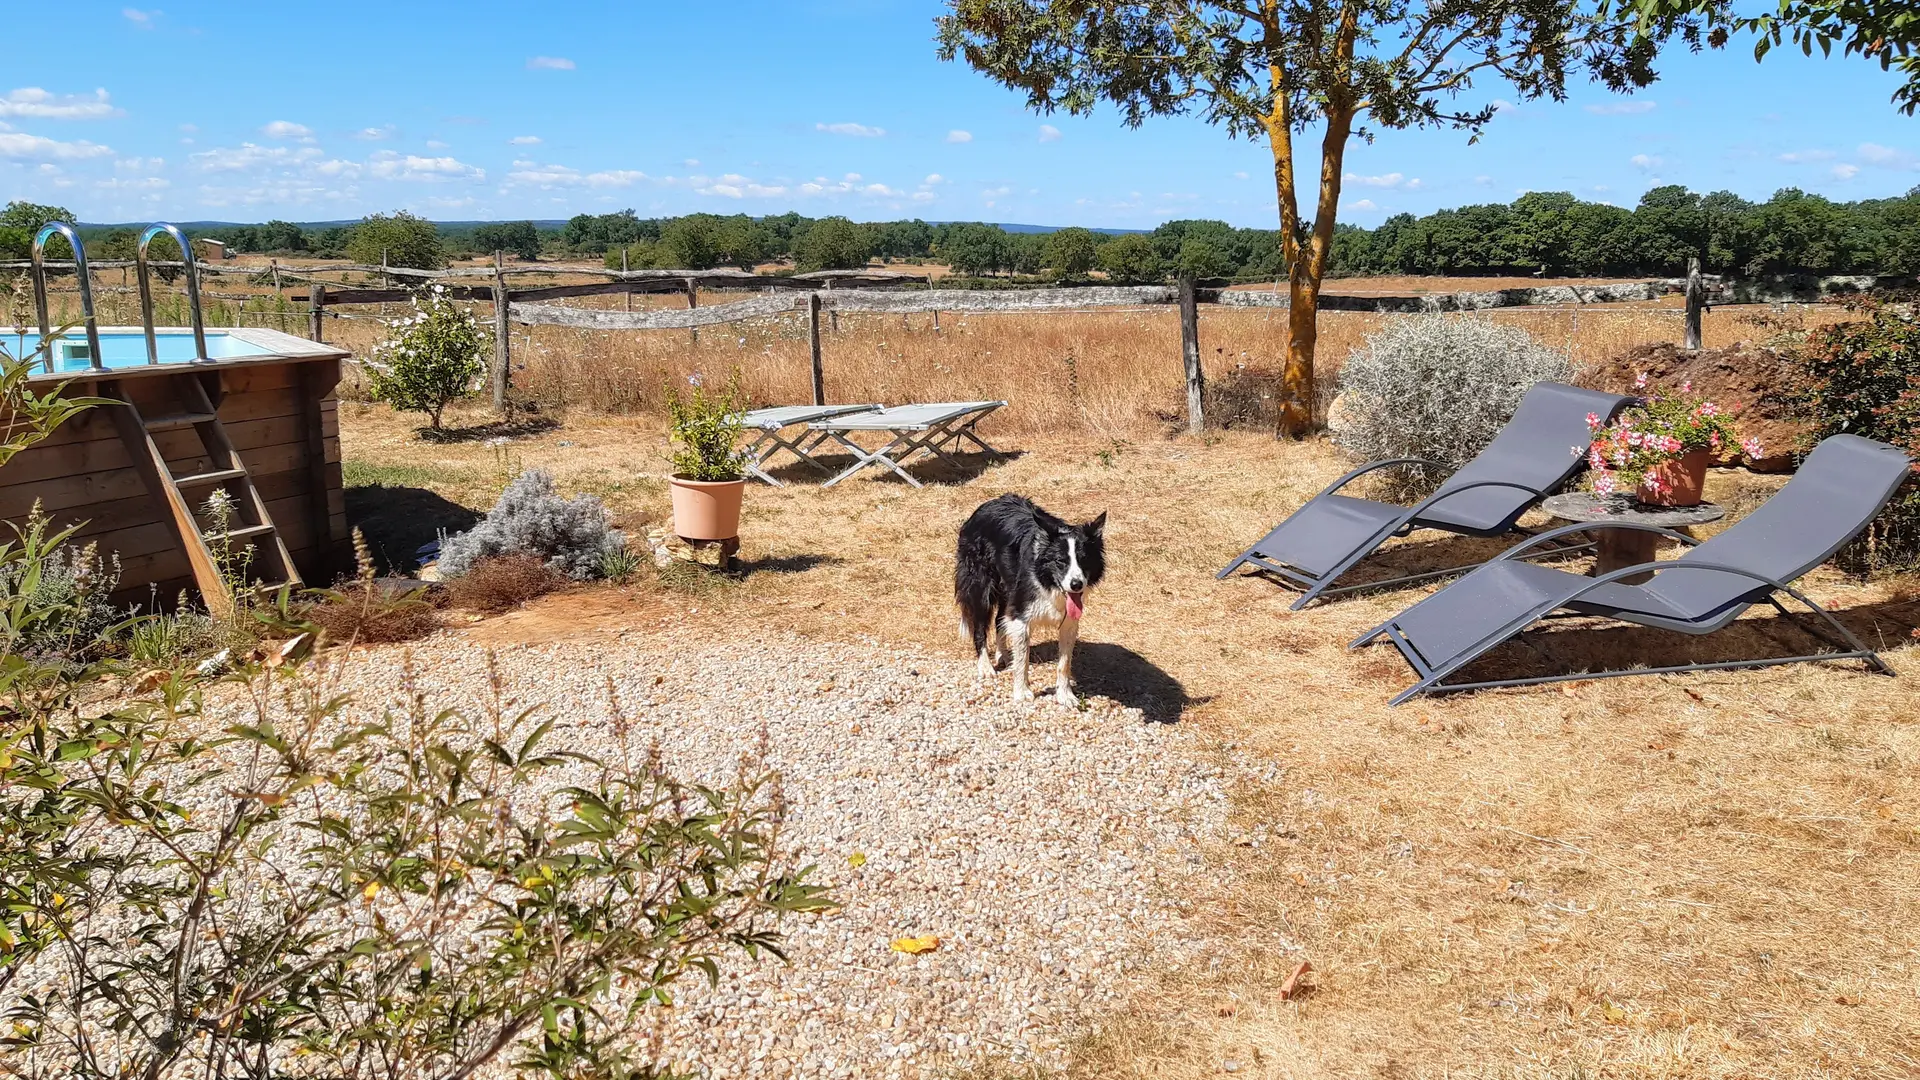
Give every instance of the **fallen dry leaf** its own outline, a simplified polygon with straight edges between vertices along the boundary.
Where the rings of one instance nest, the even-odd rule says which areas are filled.
[[[1885,804],[1876,805],[1875,812],[1881,819],[1891,820],[1896,816],[1893,808]]]
[[[1283,982],[1278,992],[1278,996],[1283,1000],[1290,1000],[1299,993],[1303,976],[1313,970],[1309,961],[1302,960],[1296,966],[1291,973]]]
[[[922,935],[896,938],[890,942],[890,948],[894,951],[914,955],[935,950],[941,945],[941,939],[936,935]]]
[[[1602,1007],[1602,1013],[1606,1021],[1611,1024],[1625,1024],[1628,1015],[1624,1009],[1611,1002],[1605,1002]]]
[[[847,861],[849,866],[853,868],[858,868],[865,865],[867,861],[867,857],[864,853],[856,851],[848,856]]]

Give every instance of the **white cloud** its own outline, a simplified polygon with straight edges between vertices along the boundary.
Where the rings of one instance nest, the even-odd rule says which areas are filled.
[[[684,160],[683,166],[690,169],[699,167],[701,162],[697,159],[690,159],[692,158]]]
[[[9,132],[0,134],[0,158],[40,162],[94,158],[113,155],[111,148],[85,141],[65,142],[30,134]]]
[[[1852,180],[1860,171],[1858,166],[1844,163],[1832,167],[1831,174],[1834,179],[1842,181]]]
[[[1245,171],[1237,171],[1232,174],[1234,178],[1242,181],[1249,179],[1249,173]]]
[[[611,170],[588,173],[563,165],[543,165],[524,160],[515,160],[513,170],[506,175],[509,185],[527,185],[545,188],[570,187],[584,187],[600,189],[624,187],[648,179],[647,173],[636,170]]]
[[[537,145],[543,143],[541,137],[533,135],[521,135],[513,137],[508,140],[509,144],[518,146],[529,145]]]
[[[1489,175],[1482,174],[1475,177],[1473,181],[1476,185],[1484,187],[1491,186],[1493,182],[1493,178]]]
[[[260,128],[260,134],[270,139],[309,142],[313,141],[311,129],[301,124],[283,120],[275,120]]]
[[[783,184],[762,184],[739,174],[726,174],[715,180],[704,177],[688,178],[699,194],[738,200],[745,198],[777,198],[787,195],[789,189]],[[817,184],[802,185],[801,194],[817,193],[806,189],[826,190],[819,186],[830,183],[821,177]],[[843,183],[831,186],[844,190],[850,185]],[[848,175],[857,179],[855,174]]]
[[[853,122],[825,123],[815,123],[815,131],[856,137],[871,138],[883,137],[886,133],[884,129]]]
[[[282,146],[268,147],[252,143],[244,143],[236,148],[218,148],[190,155],[190,160],[201,170],[211,172],[240,172],[271,168],[290,168],[307,164],[324,156],[317,148],[307,147],[296,149]]]
[[[945,178],[940,174],[934,173],[928,175],[923,182],[923,186],[934,186],[945,182]]]
[[[981,197],[989,200],[998,198],[1010,194],[1012,190],[1011,186],[1003,186],[982,190]]]
[[[397,132],[395,125],[389,124],[381,126],[364,128],[354,134],[354,138],[364,141],[384,141],[393,137]]]
[[[945,139],[946,142],[952,144],[962,144],[969,143],[973,140],[973,136],[969,131],[958,129],[953,129],[948,132]]]
[[[929,203],[937,199],[936,193],[928,190],[924,190],[917,191],[911,196],[911,200],[916,203]]]
[[[1901,150],[1872,143],[1861,143],[1857,150],[1858,157],[1867,164],[1897,169],[1909,169],[1916,167],[1916,161],[1913,155]]]
[[[1585,111],[1595,115],[1635,115],[1649,113],[1657,107],[1657,103],[1651,100],[1629,100],[1600,104],[1590,104],[1585,106]]]
[[[368,168],[371,175],[379,179],[426,182],[441,182],[457,180],[482,181],[486,175],[483,169],[461,162],[450,156],[430,157],[408,154],[404,155],[389,151],[380,151],[369,157]]]
[[[901,197],[904,193],[883,183],[872,183],[865,186],[859,190],[863,194],[877,197],[896,198]]]
[[[106,89],[98,89],[91,95],[56,95],[37,87],[25,87],[13,90],[0,97],[0,117],[21,117],[42,119],[73,120],[101,119],[120,115],[122,111],[112,105]]]
[[[1496,98],[1489,103],[1496,113],[1512,110],[1516,108],[1515,103],[1506,99]]]
[[[141,30],[154,30],[154,20],[163,13],[158,10],[145,11],[130,7],[122,8],[122,16]]]
[[[528,59],[526,66],[528,70],[542,70],[571,71],[576,69],[576,65],[573,60],[561,57],[536,56]]]
[[[1060,140],[1062,136],[1060,129],[1048,124],[1042,124],[1038,132],[1038,141],[1042,143],[1048,143]]]
[[[437,150],[450,148],[450,144],[437,139],[428,139],[425,144],[427,148]]]
[[[1417,190],[1423,186],[1423,182],[1418,178],[1408,179],[1401,173],[1396,171],[1380,175],[1363,175],[1351,173],[1344,174],[1344,181],[1349,184],[1372,188]]]
[[[1823,162],[1831,159],[1836,156],[1832,151],[1821,149],[1806,150],[1782,153],[1777,156],[1778,161],[1791,164]]]
[[[1359,211],[1375,211],[1380,208],[1370,199],[1361,199],[1348,205],[1348,209]]]
[[[1664,159],[1658,156],[1643,153],[1633,155],[1628,162],[1636,168],[1644,171],[1660,168],[1664,163]]]
[[[165,159],[157,157],[134,157],[115,161],[114,166],[117,171],[132,173],[147,173],[159,171],[165,167]]]

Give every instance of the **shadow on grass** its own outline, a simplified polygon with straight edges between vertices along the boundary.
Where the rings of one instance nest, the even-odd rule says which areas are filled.
[[[497,421],[474,425],[436,429],[428,428],[416,429],[422,441],[438,444],[452,444],[480,441],[493,438],[517,438],[533,436],[557,430],[561,425],[557,419],[541,416],[509,421]]]
[[[1798,617],[1789,619],[1765,605],[1717,632],[1698,636],[1588,617],[1556,619],[1536,624],[1518,640],[1506,642],[1449,677],[1449,682],[1471,682],[1585,673],[1628,671],[1634,668],[1763,660],[1813,655],[1838,650],[1839,645],[1814,633],[1812,628],[1834,635],[1823,619],[1783,597],[1782,602]],[[1920,600],[1897,600],[1829,612],[1868,648],[1883,652],[1914,642],[1913,632],[1920,623]],[[1367,649],[1393,658],[1392,646],[1382,642]],[[1866,672],[1862,660],[1844,661],[1845,670]],[[1404,686],[1416,680],[1409,669]],[[1739,674],[1737,670],[1719,672],[1722,677]]]
[[[418,567],[417,549],[439,538],[441,533],[458,533],[472,528],[484,515],[424,488],[375,484],[346,487],[344,494],[349,525],[360,528],[372,554],[378,574],[410,574]]]
[[[1313,606],[1400,590],[1431,589],[1447,582],[1449,576],[1408,583],[1395,583],[1393,579],[1459,567],[1455,578],[1526,540],[1519,536],[1484,538],[1444,534],[1433,539],[1402,543],[1374,552],[1343,574],[1333,587],[1348,590],[1320,596]],[[1235,573],[1263,577],[1291,591],[1298,591],[1296,585],[1252,564],[1245,564]],[[1529,561],[1565,568],[1567,562],[1591,551]],[[1561,539],[1560,544],[1579,544],[1579,534]]]
[[[1150,723],[1177,723],[1187,708],[1204,703],[1208,698],[1192,698],[1178,680],[1131,649],[1111,643],[1081,641],[1075,649],[1073,665],[1075,685],[1080,693],[1104,696],[1127,707],[1139,709]],[[1051,667],[1058,659],[1057,641],[1038,642],[1031,651],[1029,677],[1037,692],[1044,692],[1053,682]]]
[[[1012,461],[1024,455],[1025,451],[1008,451],[995,455],[983,453],[951,454],[945,459],[922,456],[904,467],[915,479],[927,484],[956,485],[967,483],[981,475],[994,465]],[[789,461],[768,469],[768,473],[784,484],[821,484],[851,466],[855,460],[849,453],[815,454],[814,458],[827,472],[799,461]],[[864,477],[896,484],[906,483],[894,472],[883,465],[875,464],[848,478],[842,484]]]
[[[810,554],[772,556],[755,559],[735,559],[731,571],[732,576],[742,579],[748,578],[757,573],[786,574],[804,573],[822,566],[838,566],[846,561],[838,556]]]

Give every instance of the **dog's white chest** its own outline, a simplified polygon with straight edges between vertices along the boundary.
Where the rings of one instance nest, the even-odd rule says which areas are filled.
[[[1056,589],[1043,594],[1032,603],[1021,615],[1021,620],[1033,626],[1043,626],[1058,625],[1066,616],[1066,595]]]

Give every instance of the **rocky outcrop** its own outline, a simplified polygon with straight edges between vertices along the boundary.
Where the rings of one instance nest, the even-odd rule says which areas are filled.
[[[1759,439],[1766,456],[1749,461],[1736,445],[1725,449],[1719,465],[1743,464],[1757,472],[1784,472],[1792,469],[1792,455],[1809,431],[1809,425],[1797,415],[1792,393],[1796,370],[1791,360],[1770,349],[1744,342],[1722,349],[1690,351],[1668,341],[1638,346],[1584,371],[1578,381],[1583,385],[1618,393],[1632,393],[1636,377],[1644,373],[1653,384],[1675,387],[1689,381],[1694,391],[1737,413],[1741,436]]]

